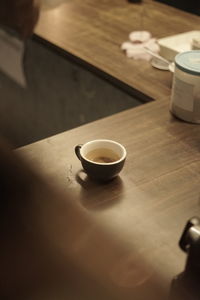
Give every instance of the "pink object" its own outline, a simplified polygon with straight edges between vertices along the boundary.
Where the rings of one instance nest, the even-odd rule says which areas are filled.
[[[141,43],[146,42],[151,38],[151,33],[147,31],[134,31],[130,33],[129,36],[130,41],[134,42],[132,43],[137,43],[137,42]]]
[[[154,38],[151,39],[145,43],[144,47],[146,47],[152,51],[153,52],[158,54],[160,50],[160,48],[158,44],[157,43],[156,39]]]
[[[130,49],[128,49],[126,53],[127,57],[132,58],[134,58],[136,60],[142,59],[143,60],[150,61],[151,59],[151,55],[146,52],[144,48],[140,48],[138,49],[134,49],[136,50]]]
[[[140,60],[139,59],[143,60],[150,61],[152,57],[152,55],[148,53],[145,49],[146,47],[154,53],[158,54],[160,49],[155,38],[152,38],[152,36],[150,32],[146,31],[134,31],[129,34],[129,37],[130,41],[125,41],[127,42],[122,43],[121,48],[124,52],[125,51],[128,58],[132,58],[136,60]]]
[[[130,42],[125,42],[121,45],[121,49],[124,50],[134,49],[132,50],[139,48],[143,48],[143,44],[142,43],[138,44],[139,43],[135,44]]]

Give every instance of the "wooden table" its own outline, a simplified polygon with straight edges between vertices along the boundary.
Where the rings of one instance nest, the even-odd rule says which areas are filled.
[[[199,173],[200,163],[199,145],[200,129],[198,125],[188,124],[174,118],[169,112],[169,99],[172,74],[152,69],[148,62],[128,60],[120,50],[120,45],[132,30],[141,29],[141,14],[143,9],[143,29],[149,29],[156,38],[200,28],[199,18],[159,3],[148,0],[143,1],[143,6],[127,4],[126,1],[114,0],[99,1],[95,0],[76,0],[52,11],[42,13],[40,22],[36,29],[37,35],[65,55],[75,58],[142,99],[152,99],[161,100],[138,107],[57,135],[19,149],[18,152],[25,156],[40,170],[45,174],[51,184],[56,184],[65,192],[71,191],[74,199],[66,198],[66,206],[73,207],[74,213],[70,214],[67,208],[61,208],[54,203],[50,215],[47,200],[43,203],[47,234],[54,245],[54,251],[62,261],[65,269],[67,258],[74,262],[79,271],[75,276],[72,268],[71,272],[73,279],[72,290],[70,295],[70,286],[66,282],[67,290],[65,299],[133,299],[137,300],[158,299],[166,299],[172,278],[184,269],[185,255],[178,247],[178,241],[187,220],[194,215],[199,215],[200,177]],[[119,178],[105,185],[94,183],[82,173],[80,162],[74,154],[74,146],[96,138],[104,138],[116,140],[126,147],[128,154],[127,161]]]
[[[70,57],[83,64],[90,69],[113,82],[142,101],[158,100],[170,95],[171,83],[172,75],[168,72],[159,71],[152,68],[149,62],[141,61],[135,61],[126,57],[124,53],[120,50],[120,46],[124,41],[128,40],[128,34],[134,30],[149,30],[155,38],[159,38],[193,30],[200,30],[200,17],[190,14],[151,0],[143,0],[142,4],[130,4],[125,0],[107,0],[103,1],[93,0],[72,0],[54,10],[42,12],[39,23],[35,31],[36,35],[44,42],[52,46],[61,53]]]
[[[71,191],[75,198],[73,202],[80,216],[84,216],[88,220],[82,224],[81,217],[74,220],[71,230],[64,212],[60,213],[61,221],[57,215],[47,216],[47,224],[62,234],[56,241],[59,253],[63,258],[63,248],[66,255],[73,252],[73,259],[77,262],[79,267],[95,281],[92,290],[88,287],[91,283],[84,284],[91,293],[85,299],[150,299],[164,299],[169,291],[170,283],[173,277],[184,269],[185,256],[178,247],[178,241],[187,220],[194,215],[199,215],[199,187],[200,177],[199,173],[200,163],[199,145],[200,127],[177,120],[170,115],[168,107],[168,99],[147,104],[63,133],[27,146],[17,151],[24,155],[49,178],[49,182],[58,184],[63,192]],[[128,153],[127,162],[119,178],[107,184],[103,185],[92,182],[80,172],[81,168],[80,162],[74,154],[74,145],[98,138],[104,138],[117,140],[125,146]],[[66,233],[72,230],[74,236],[72,244],[66,241]],[[63,227],[58,226],[59,221]]]

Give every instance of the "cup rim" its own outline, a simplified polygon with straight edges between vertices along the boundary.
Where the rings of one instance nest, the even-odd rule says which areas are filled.
[[[92,140],[83,144],[80,150],[80,154],[83,159],[90,163],[98,165],[114,165],[119,163],[125,159],[127,155],[127,152],[124,146],[121,144],[113,140],[107,139],[94,139],[96,140]],[[110,143],[118,145],[123,151],[123,153],[122,157],[118,160],[114,161],[115,162],[105,163],[95,162],[86,158],[84,154],[83,156],[82,150],[83,152],[83,149],[86,145],[91,144],[95,142],[101,142],[99,141],[106,142],[110,142]]]

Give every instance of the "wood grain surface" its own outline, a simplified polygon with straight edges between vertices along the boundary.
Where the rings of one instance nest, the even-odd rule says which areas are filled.
[[[153,69],[148,62],[142,61],[135,61],[126,57],[124,53],[120,50],[120,46],[124,41],[128,40],[128,35],[131,31],[138,30],[149,30],[155,38],[159,38],[193,30],[200,30],[200,17],[181,11],[169,6],[150,0],[143,0],[141,4],[133,4],[129,3],[125,0],[106,0],[102,1],[94,0],[73,0],[53,10],[41,12],[40,20],[35,32],[42,40],[47,42],[65,54],[71,55],[81,61],[93,70],[97,72],[101,72],[104,77],[108,78],[143,100],[161,99],[170,94],[172,73]]]
[[[65,216],[70,214],[54,209],[52,214],[48,214],[48,204],[43,204],[46,211],[47,228],[65,267],[65,261],[64,257],[71,253],[78,266],[91,279],[83,285],[91,292],[86,299],[105,299],[164,299],[168,296],[171,279],[183,270],[186,256],[178,247],[178,241],[187,220],[194,215],[200,215],[200,177],[199,173],[200,163],[200,126],[182,122],[171,116],[168,108],[169,104],[167,99],[147,104],[60,134],[20,149],[17,152],[28,158],[31,163],[47,176],[49,183],[58,185],[64,192],[71,191],[74,197],[73,204],[79,214],[69,219]],[[128,154],[125,166],[121,173],[120,177],[105,185],[94,183],[81,171],[81,165],[74,153],[74,146],[96,138],[104,138],[116,140],[126,147]],[[73,243],[69,243],[66,238],[66,232],[72,232],[73,238]],[[81,217],[86,218],[87,222],[82,224]],[[50,234],[57,230],[59,234]],[[91,284],[92,280],[96,282]]]
[[[77,59],[125,87],[129,87],[134,95],[148,99],[163,100],[147,104],[77,128],[46,139],[16,151],[28,159],[32,165],[44,174],[51,185],[59,187],[65,194],[71,192],[72,196],[64,198],[62,205],[57,201],[46,199],[35,206],[32,211],[38,230],[50,242],[54,255],[62,264],[63,270],[68,268],[71,262],[71,281],[66,281],[66,287],[62,299],[108,299],[119,300],[126,299],[145,300],[149,299],[162,300],[169,296],[170,283],[174,276],[184,269],[186,256],[178,247],[178,241],[187,220],[191,217],[200,213],[200,195],[199,180],[200,156],[199,151],[200,127],[174,118],[169,112],[169,99],[172,75],[168,72],[157,71],[146,62],[127,59],[120,49],[121,43],[126,40],[130,31],[135,30],[148,29],[158,38],[200,28],[200,18],[150,0],[144,0],[141,5],[118,0],[87,0],[83,1],[76,0],[69,2],[55,10],[43,12],[35,32],[41,39],[61,52]],[[124,145],[128,153],[126,164],[119,177],[107,184],[102,185],[91,181],[82,170],[80,162],[74,154],[74,146],[96,138],[104,138],[116,140]]]

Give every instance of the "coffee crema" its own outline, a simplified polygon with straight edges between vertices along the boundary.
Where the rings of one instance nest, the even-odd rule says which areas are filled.
[[[86,156],[87,159],[97,163],[111,163],[119,160],[120,158],[120,156],[113,151],[113,150],[105,148],[99,148],[88,152]]]

